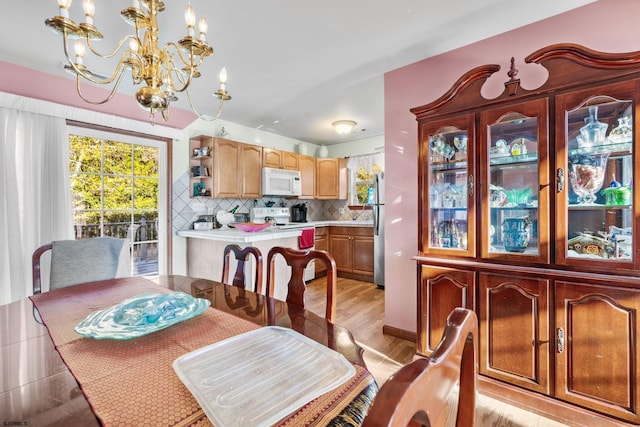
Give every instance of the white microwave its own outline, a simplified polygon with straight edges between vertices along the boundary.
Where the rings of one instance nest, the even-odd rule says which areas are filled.
[[[264,167],[262,170],[262,196],[297,196],[301,195],[301,175],[299,171],[296,171],[280,169]]]

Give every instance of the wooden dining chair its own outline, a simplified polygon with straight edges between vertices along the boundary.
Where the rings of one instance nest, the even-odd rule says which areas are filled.
[[[32,256],[32,267],[33,295],[42,293],[41,259],[44,254],[51,250],[51,265],[49,277],[49,289],[51,290],[82,283],[109,279],[130,276],[131,264],[130,246],[125,239],[105,237],[78,240],[65,240],[55,241],[41,246],[35,250]]]
[[[401,368],[385,382],[376,395],[362,423],[362,427],[392,426],[396,427],[419,424],[426,426],[445,426],[448,398],[459,380],[458,405],[456,423],[456,427],[474,427],[477,374],[478,322],[475,313],[469,309],[455,308],[448,317],[442,340],[430,356],[418,359]]]
[[[284,259],[287,265],[291,267],[291,275],[287,284],[287,295],[286,302],[304,308],[305,304],[304,293],[306,289],[306,285],[304,279],[304,271],[308,264],[314,259],[321,262],[325,265],[327,270],[326,279],[326,305],[325,318],[333,323],[335,319],[336,311],[336,303],[334,296],[337,292],[336,288],[337,284],[337,272],[334,258],[327,251],[319,250],[300,250],[284,247],[277,246],[270,249],[267,258],[267,283],[266,296],[274,296],[275,276],[275,267],[276,255],[281,255]]]
[[[263,264],[262,253],[258,248],[250,246],[243,248],[236,244],[229,244],[224,248],[223,255],[223,260],[222,283],[231,285],[242,288],[246,288],[245,265],[250,256],[253,255],[255,259],[255,279],[252,291],[262,293],[262,288],[263,278],[262,280]],[[233,254],[237,262],[237,266],[231,283],[229,283],[229,275],[231,254]]]

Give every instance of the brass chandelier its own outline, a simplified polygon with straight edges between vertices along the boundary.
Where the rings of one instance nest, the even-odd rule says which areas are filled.
[[[135,33],[122,38],[111,53],[103,54],[94,49],[93,42],[101,40],[103,36],[93,24],[95,8],[93,0],[83,0],[83,7],[86,21],[78,24],[69,18],[69,10],[72,0],[57,0],[60,15],[46,20],[45,24],[55,32],[62,35],[64,51],[68,64],[64,66],[67,71],[76,75],[77,91],[79,95],[85,102],[96,105],[103,104],[109,101],[117,91],[126,70],[130,70],[133,85],[145,84],[137,90],[135,97],[139,104],[150,112],[150,122],[154,124],[154,114],[159,111],[166,122],[169,118],[169,107],[171,102],[177,100],[175,92],[185,92],[192,110],[200,118],[207,120],[215,120],[221,115],[224,101],[232,99],[225,89],[227,77],[226,67],[219,74],[220,88],[212,94],[220,100],[217,114],[213,118],[199,114],[193,105],[188,89],[194,78],[200,77],[199,66],[205,58],[213,54],[213,50],[206,41],[207,23],[205,17],[199,20],[199,37],[194,37],[195,14],[190,2],[185,13],[185,19],[187,26],[187,35],[176,43],[168,42],[161,49],[158,42],[159,34],[157,14],[165,9],[164,1],[156,0],[133,0],[131,6],[121,11],[122,18],[135,28]],[[101,76],[91,71],[82,63],[87,46],[92,53],[101,58],[110,58],[115,56],[127,41],[129,42],[111,76],[107,77]],[[104,85],[113,85],[109,94],[105,99],[98,101],[89,100],[82,93],[80,83],[82,78],[94,83]],[[68,41],[74,39],[75,61],[70,57],[68,50]],[[176,57],[179,61],[177,67]]]

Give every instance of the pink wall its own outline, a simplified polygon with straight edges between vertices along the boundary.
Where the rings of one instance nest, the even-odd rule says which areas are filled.
[[[408,109],[426,104],[438,98],[465,72],[477,66],[488,64],[498,64],[503,68],[486,83],[482,94],[488,98],[496,97],[502,92],[511,57],[515,57],[516,64],[523,87],[533,89],[544,82],[546,72],[540,66],[524,64],[524,58],[535,50],[552,44],[568,42],[580,44],[592,49],[610,52],[640,51],[640,0],[600,0],[581,8],[476,43],[390,72],[385,75],[385,164],[387,181],[386,266],[385,297],[385,325],[409,331],[416,331],[417,293],[416,263],[410,259],[417,254],[418,241],[417,232],[418,191],[417,186],[417,122]]]
[[[146,122],[149,120],[149,113],[140,107],[131,95],[116,94],[111,101],[101,105],[95,105],[89,104],[82,100],[76,91],[76,81],[74,80],[43,73],[6,62],[0,61],[0,91],[17,95],[48,101],[55,103]],[[157,124],[173,128],[182,129],[189,125],[197,117],[191,112],[171,107],[169,122],[164,122],[160,114],[156,114],[155,119]],[[104,88],[86,83],[81,83],[81,90],[84,96],[93,101],[100,101],[108,97],[109,91]]]

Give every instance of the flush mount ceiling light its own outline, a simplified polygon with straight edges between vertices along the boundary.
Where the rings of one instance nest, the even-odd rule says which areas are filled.
[[[332,123],[333,128],[334,127],[338,134],[344,135],[350,133],[356,125],[357,124],[355,121],[349,120],[340,120]]]
[[[175,92],[185,92],[191,108],[200,118],[211,121],[217,119],[222,112],[223,102],[231,99],[225,88],[227,77],[226,69],[222,68],[219,76],[220,88],[212,94],[219,99],[218,113],[215,117],[209,118],[198,113],[193,106],[188,89],[193,79],[201,76],[198,68],[204,59],[213,54],[213,50],[206,41],[207,23],[203,17],[199,22],[199,37],[194,36],[196,16],[190,3],[185,14],[187,35],[177,43],[171,42],[160,47],[158,41],[160,37],[157,19],[157,14],[165,9],[164,2],[159,0],[132,0],[132,5],[120,12],[125,21],[135,27],[133,34],[125,35],[116,46],[114,51],[106,54],[100,53],[93,47],[93,42],[101,40],[103,36],[93,24],[95,8],[93,0],[84,0],[85,22],[77,24],[69,18],[69,8],[73,0],[58,0],[59,15],[45,21],[46,25],[55,32],[62,35],[64,51],[68,63],[64,69],[77,76],[77,92],[83,100],[92,104],[103,104],[111,99],[119,86],[125,71],[129,69],[134,84],[145,84],[136,93],[135,97],[139,104],[150,112],[150,123],[154,123],[154,113],[160,112],[164,120],[168,120],[170,102],[177,100]],[[128,40],[128,48],[124,48],[119,61],[110,77],[104,78],[88,69],[83,63],[83,58],[86,48],[93,54],[101,58],[110,58],[117,54]],[[80,90],[81,78],[97,84],[113,85],[109,94],[104,100],[93,101],[84,97]],[[67,46],[68,42],[75,39],[75,62],[70,56]]]

